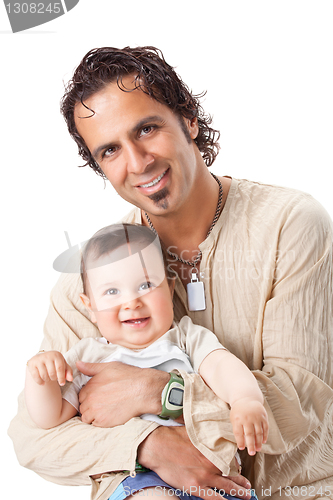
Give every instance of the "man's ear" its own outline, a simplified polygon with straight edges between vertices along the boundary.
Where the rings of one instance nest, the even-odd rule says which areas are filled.
[[[88,311],[89,311],[91,322],[96,323],[97,323],[97,321],[94,312],[93,312],[90,300],[88,296],[82,293],[81,295],[80,293],[80,298],[83,304]]]
[[[190,120],[186,120],[189,133],[192,139],[193,140],[197,138],[199,131],[199,129],[197,117],[195,117]]]

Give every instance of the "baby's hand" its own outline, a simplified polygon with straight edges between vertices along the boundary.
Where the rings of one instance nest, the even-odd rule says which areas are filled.
[[[43,385],[47,382],[54,381],[58,381],[59,385],[62,386],[66,384],[66,380],[71,381],[73,380],[73,374],[72,370],[61,353],[57,351],[49,351],[47,352],[43,352],[36,355],[28,361],[27,365],[32,377],[37,384]]]
[[[235,402],[231,408],[230,417],[238,448],[242,450],[247,447],[249,455],[254,455],[261,450],[262,444],[266,443],[268,434],[268,419],[266,411],[263,405],[259,401],[248,398],[243,398]]]

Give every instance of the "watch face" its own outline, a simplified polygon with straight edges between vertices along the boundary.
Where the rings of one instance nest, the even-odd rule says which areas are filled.
[[[168,399],[170,404],[177,406],[183,406],[183,395],[184,391],[181,389],[176,388],[172,388],[169,394],[169,398]]]

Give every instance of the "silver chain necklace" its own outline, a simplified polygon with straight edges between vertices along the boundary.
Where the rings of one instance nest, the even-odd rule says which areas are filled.
[[[202,253],[200,249],[197,255],[193,260],[186,260],[174,253],[167,250],[169,256],[184,264],[192,267],[192,275],[191,282],[187,284],[188,302],[189,311],[197,311],[206,309],[205,295],[203,282],[199,281],[199,274],[196,266],[200,261],[202,257]],[[212,177],[215,179],[219,186],[219,192],[217,205],[214,217],[210,227],[206,236],[206,238],[209,236],[217,221],[220,215],[223,195],[223,188],[222,184],[215,174],[211,173]],[[147,221],[151,230],[157,235],[158,234],[146,212],[144,212]]]

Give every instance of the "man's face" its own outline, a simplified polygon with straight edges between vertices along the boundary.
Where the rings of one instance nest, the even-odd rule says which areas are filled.
[[[103,337],[112,343],[120,345],[131,349],[147,347],[170,329],[173,321],[173,313],[172,292],[168,284],[161,255],[154,245],[150,245],[141,251],[141,255],[137,253],[110,263],[110,256],[106,255],[93,262],[95,266],[87,271],[87,295],[81,294],[82,299],[86,306],[90,310],[91,320],[96,323]],[[119,247],[118,252],[120,258],[124,253],[124,247]],[[113,251],[111,256],[115,256],[116,251]]]
[[[188,132],[186,137],[179,118],[166,106],[151,98],[139,89],[128,92],[120,90],[115,81],[85,101],[86,106],[95,111],[94,115],[79,102],[75,109],[75,121],[77,129],[100,167],[120,196],[126,200],[153,215],[162,215],[178,209],[184,201],[195,180],[195,167],[200,154],[193,140],[198,134],[197,120],[183,120]],[[133,76],[129,76],[123,79],[124,86],[129,89],[134,89]]]

